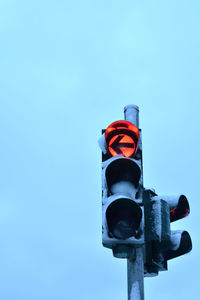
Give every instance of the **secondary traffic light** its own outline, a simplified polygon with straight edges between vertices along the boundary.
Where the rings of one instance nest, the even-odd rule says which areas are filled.
[[[190,236],[188,232],[179,230],[173,231],[170,230],[170,223],[183,218],[187,216],[190,212],[189,203],[187,199],[184,195],[172,196],[158,196],[153,192],[147,189],[144,193],[144,200],[145,222],[145,251],[146,249],[145,270],[146,276],[152,276],[156,275],[160,271],[167,270],[167,261],[187,253],[192,249],[192,242]]]
[[[143,183],[142,180],[142,157],[140,133],[138,128],[130,122],[126,121],[116,121],[109,126],[103,133],[101,144],[103,153],[102,156],[102,195],[103,233],[102,238],[104,246],[113,249],[114,256],[121,257],[129,257],[132,252],[132,247],[144,244],[143,223],[142,196]]]
[[[163,252],[163,257],[165,262],[166,261],[172,259],[187,253],[192,250],[192,242],[189,234],[187,231],[179,230],[174,230],[176,231],[171,231],[170,238],[170,240],[168,244],[165,248]],[[176,196],[165,196],[155,197],[156,199],[159,198],[164,200],[168,204],[170,213],[170,222],[173,222],[183,218],[189,215],[190,211],[189,203],[185,195],[178,195]]]

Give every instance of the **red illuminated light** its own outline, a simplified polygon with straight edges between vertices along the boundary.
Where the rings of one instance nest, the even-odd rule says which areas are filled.
[[[174,208],[170,209],[170,221],[173,222],[177,220],[181,219],[189,215],[190,211],[189,203],[187,199],[184,195],[181,195],[179,198],[177,205]]]
[[[117,121],[108,126],[106,130],[105,134],[108,150],[111,156],[115,156],[119,155],[125,157],[133,157],[136,153],[138,145],[139,139],[139,130],[135,125],[130,122],[126,121]]]
[[[182,210],[181,212],[179,209],[175,208],[171,210],[170,211],[170,221],[172,222],[185,217],[189,215],[190,211],[188,207],[185,211]]]

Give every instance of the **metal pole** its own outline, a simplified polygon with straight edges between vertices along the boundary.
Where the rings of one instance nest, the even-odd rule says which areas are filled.
[[[128,291],[128,300],[144,300],[144,264],[143,259],[144,261],[143,252],[143,246],[140,247],[136,248],[135,249],[135,259],[127,259],[127,269]],[[139,107],[135,105],[128,105],[124,107],[124,111],[125,119],[126,120],[132,123],[136,126],[139,127]]]
[[[135,260],[129,259],[127,259],[127,270],[128,288],[128,300],[144,300],[144,275],[143,256],[143,249],[144,248],[140,247],[136,249],[136,258]]]
[[[125,120],[126,120],[132,123],[136,126],[139,127],[139,107],[135,105],[128,105],[124,107],[124,112]]]

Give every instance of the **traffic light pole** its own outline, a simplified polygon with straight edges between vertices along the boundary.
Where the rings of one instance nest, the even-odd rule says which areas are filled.
[[[129,259],[127,259],[127,271],[128,291],[128,300],[144,300],[144,272],[143,251],[143,247],[139,247],[137,248],[133,248],[134,253],[133,258]],[[124,110],[125,120],[130,122],[139,127],[139,109],[137,106],[133,105],[129,105],[124,108]]]
[[[143,249],[144,248],[140,247],[135,249],[135,259],[127,259],[127,269],[128,287],[128,300],[144,300],[144,276],[143,257]]]
[[[124,114],[125,120],[130,122],[134,124],[135,126],[139,128],[139,107],[135,105],[128,105],[124,107]]]

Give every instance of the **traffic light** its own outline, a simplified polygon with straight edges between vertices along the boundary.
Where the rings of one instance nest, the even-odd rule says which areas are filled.
[[[165,262],[166,261],[172,259],[187,253],[192,250],[192,242],[189,233],[186,231],[181,230],[177,230],[175,231],[171,231],[169,244],[166,246],[163,252],[163,257]],[[185,195],[178,195],[176,196],[165,196],[155,197],[154,199],[156,198],[163,199],[168,205],[170,213],[170,222],[173,222],[183,218],[189,215],[190,211],[189,203]]]
[[[144,193],[144,201],[145,223],[145,252],[146,256],[145,263],[145,276],[152,276],[157,275],[159,271],[167,270],[167,261],[187,253],[192,250],[192,242],[189,233],[186,231],[181,230],[171,231],[170,228],[170,222],[174,222],[187,216],[190,212],[189,203],[187,199],[184,195],[170,196],[159,196],[150,190],[146,190]]]
[[[153,189],[144,189],[143,184],[142,145],[141,131],[139,128],[139,108],[134,105],[129,105],[124,108],[125,120],[122,120],[114,122],[102,131],[102,135],[99,141],[99,145],[102,151],[102,238],[103,246],[112,249],[114,256],[120,258],[127,258],[128,299],[132,299],[136,294],[138,299],[144,299],[144,288],[143,281],[145,276],[149,277],[158,275],[159,271],[167,270],[167,261],[189,252],[192,248],[192,242],[188,232],[179,230],[172,231],[170,227],[171,223],[187,216],[190,211],[188,199],[184,195],[172,196],[158,196]]]
[[[143,188],[142,175],[142,158],[141,137],[139,129],[135,125],[125,120],[112,123],[103,133],[100,144],[102,151],[102,215],[102,241],[104,246],[112,249],[114,256],[122,258],[130,258],[133,254],[132,247],[138,247],[144,244],[143,220],[142,197]]]

